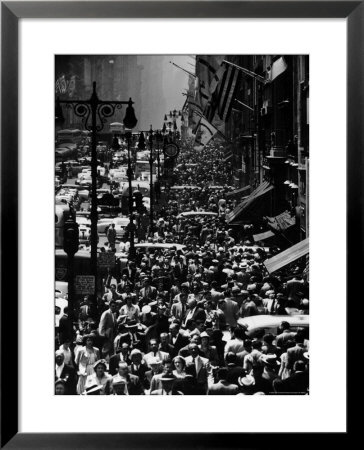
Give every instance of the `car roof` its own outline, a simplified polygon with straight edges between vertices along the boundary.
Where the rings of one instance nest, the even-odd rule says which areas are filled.
[[[150,188],[150,183],[145,181],[132,180],[132,187],[136,187],[139,185],[140,188]],[[128,189],[129,187],[129,185],[127,181],[125,181],[123,185],[123,188]]]
[[[63,306],[63,308],[67,306],[68,306],[68,300],[62,297],[56,297],[55,300],[55,305],[62,308]]]
[[[190,189],[197,189],[200,187],[193,185],[179,185],[175,186],[173,186],[172,185],[171,190]]]
[[[159,249],[157,248],[164,249],[171,249],[172,247],[176,247],[177,250],[181,250],[186,248],[186,246],[182,244],[176,243],[137,243],[139,244],[135,244],[135,248],[152,248]]]
[[[186,211],[188,212],[183,212],[176,217],[178,218],[192,216],[196,216],[200,215],[203,216],[212,216],[216,217],[218,214],[219,213],[208,211]]]
[[[248,326],[247,332],[248,331],[259,328],[273,328],[277,327],[284,321],[288,322],[292,326],[308,326],[309,322],[309,315],[304,315],[299,314],[295,315],[280,315],[282,316],[274,315],[276,316],[268,315],[261,315],[251,316],[243,318],[239,318],[237,322],[241,326]]]

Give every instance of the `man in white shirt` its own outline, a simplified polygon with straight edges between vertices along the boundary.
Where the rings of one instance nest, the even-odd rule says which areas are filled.
[[[206,395],[207,391],[209,385],[213,384],[213,380],[212,371],[209,360],[199,355],[199,349],[197,343],[190,343],[188,348],[190,355],[185,358],[186,362],[186,366],[193,366],[195,370],[194,376],[196,380],[196,386],[198,390],[199,395]]]
[[[133,297],[130,296],[126,297],[126,304],[121,307],[119,311],[120,315],[122,316],[126,316],[126,321],[134,320],[138,322],[139,322],[140,313],[140,309],[138,305],[134,305],[132,302],[132,298]]]
[[[204,310],[202,309],[197,306],[197,301],[193,298],[191,298],[187,300],[188,311],[184,320],[183,324],[184,328],[190,320],[196,321],[200,320],[205,321],[206,317]]]
[[[64,355],[62,351],[61,350],[57,350],[55,354],[56,354],[55,363],[56,361],[55,370],[56,374],[56,378],[59,379],[61,378],[61,375],[65,365],[64,362]]]
[[[170,357],[168,353],[158,350],[158,348],[159,344],[157,339],[151,339],[150,342],[150,352],[144,355],[144,359],[149,368],[150,366],[151,368],[150,364],[151,360],[157,358],[162,362],[169,359]]]
[[[65,390],[66,395],[76,395],[76,384],[75,369],[71,366],[64,363],[64,355],[62,350],[57,350],[55,354],[55,381],[60,379],[64,380],[65,384],[66,392]]]
[[[224,349],[224,353],[225,357],[229,352],[236,354],[243,351],[245,349],[244,344],[245,331],[242,328],[238,327],[234,329],[234,339],[229,340],[226,344]]]

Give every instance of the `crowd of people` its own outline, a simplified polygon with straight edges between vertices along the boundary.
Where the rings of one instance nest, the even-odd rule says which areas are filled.
[[[267,272],[263,262],[277,251],[253,244],[252,235],[255,229],[253,225],[240,226],[237,231],[226,224],[225,215],[235,207],[238,200],[226,195],[233,189],[228,182],[231,177],[223,159],[223,149],[212,143],[199,152],[183,148],[180,154],[174,182],[175,186],[190,186],[189,188],[165,189],[165,201],[159,210],[153,234],[145,239],[152,243],[172,243],[185,245],[181,250],[174,246],[163,249],[144,251],[138,249],[135,259],[129,261],[123,270],[105,279],[104,294],[94,302],[87,295],[77,306],[75,322],[70,325],[67,308],[56,333],[56,395],[244,395],[309,394],[309,343],[308,328],[292,329],[284,316],[309,313],[309,283],[302,264],[292,264],[272,274]],[[281,316],[280,325],[275,333],[262,329],[251,335],[240,319],[261,314]],[[211,211],[214,215],[177,218],[183,211]]]

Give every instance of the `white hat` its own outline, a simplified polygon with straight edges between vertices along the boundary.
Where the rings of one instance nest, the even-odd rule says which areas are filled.
[[[201,333],[200,336],[201,338],[205,337],[210,338],[210,335],[205,331]]]
[[[238,379],[238,383],[242,386],[247,387],[247,386],[251,386],[255,384],[255,380],[253,376],[249,375],[244,376],[246,377],[241,377]]]
[[[151,312],[151,307],[148,305],[146,305],[142,307],[142,311],[140,311],[144,314],[147,314]]]

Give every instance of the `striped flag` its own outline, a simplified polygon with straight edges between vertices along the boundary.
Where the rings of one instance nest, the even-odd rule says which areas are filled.
[[[206,106],[210,100],[213,92],[212,88],[213,88],[212,84],[215,77],[221,66],[224,56],[214,55],[200,55],[196,57],[196,75],[199,79],[200,84],[199,89],[202,109],[205,110]],[[216,83],[214,83],[215,89],[216,87]]]
[[[215,73],[210,85],[210,91],[213,95],[222,79],[227,69],[227,66],[223,63],[218,69]]]
[[[187,97],[187,101],[189,109],[189,113],[188,117],[189,121],[189,126],[191,130],[192,134],[196,134],[196,130],[200,120],[200,118],[203,112],[202,110],[200,92],[200,81],[197,76],[194,81],[194,91],[193,95],[188,93]]]
[[[218,129],[215,127],[210,123],[209,123],[205,117],[201,116],[200,119],[198,126],[198,133],[195,140],[194,149],[196,150],[200,150],[218,133]]]
[[[280,57],[280,58],[273,62],[271,66],[267,68],[267,82],[271,82],[284,72],[287,68],[287,64],[284,58],[285,57]]]
[[[219,120],[215,115],[217,108],[218,104],[217,97],[217,93],[219,89],[221,83],[227,70],[227,64],[222,63],[215,73],[211,82],[210,87],[210,92],[211,94],[208,102],[204,110],[205,117],[212,123],[216,125]]]
[[[228,66],[225,71],[222,78],[221,82],[215,92],[215,101],[220,119],[226,122],[230,115],[237,87],[239,83],[241,75],[240,71],[234,67]]]

